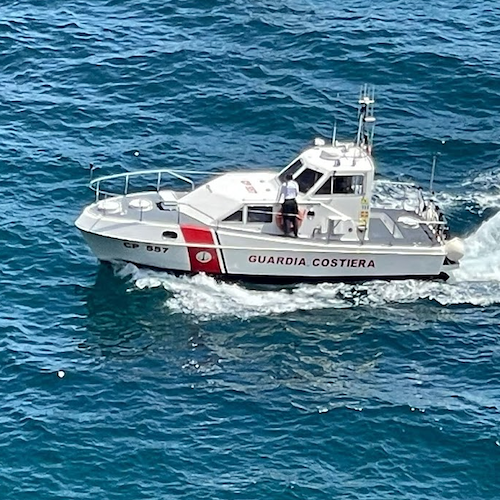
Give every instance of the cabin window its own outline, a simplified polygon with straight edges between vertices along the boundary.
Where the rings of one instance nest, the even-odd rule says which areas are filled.
[[[307,193],[316,183],[323,175],[321,172],[316,171],[312,169],[306,168],[294,179],[298,183],[300,192]]]
[[[344,194],[356,194],[358,195],[363,194],[363,189],[364,175],[355,175],[353,176],[332,176],[327,179],[321,187],[317,190],[316,194],[319,195]]]
[[[262,223],[272,222],[273,218],[273,206],[249,206],[247,210],[247,223],[257,222]]]
[[[243,220],[243,213],[242,209],[240,209],[227,217],[222,221],[226,222],[242,222]]]
[[[293,176],[303,165],[303,164],[302,160],[298,159],[294,162],[283,171],[279,176],[279,180],[283,183],[285,180],[287,175],[289,174]]]

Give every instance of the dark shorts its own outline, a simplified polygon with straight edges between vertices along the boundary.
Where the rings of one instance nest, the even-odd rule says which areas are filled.
[[[295,199],[291,199],[289,200],[285,200],[283,204],[282,205],[282,213],[283,217],[290,218],[295,218],[298,213],[298,207],[297,203]]]

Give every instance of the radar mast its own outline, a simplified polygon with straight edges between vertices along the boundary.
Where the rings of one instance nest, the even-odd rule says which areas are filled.
[[[374,105],[375,101],[374,96],[374,86],[370,87],[366,84],[361,87],[358,103],[359,105],[358,124],[358,128],[356,140],[356,145],[366,150],[368,154],[371,154],[373,143],[373,139],[375,126]]]

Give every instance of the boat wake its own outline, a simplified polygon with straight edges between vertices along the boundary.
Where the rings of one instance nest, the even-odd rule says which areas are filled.
[[[455,194],[444,192],[435,193],[434,197],[436,202],[447,211],[451,208],[458,207],[481,214],[487,209],[492,209],[500,208],[500,170],[492,170],[487,172],[482,172],[475,177],[464,181],[461,186],[461,192]],[[416,183],[379,179],[374,185],[373,202],[374,206],[389,208],[407,208],[411,209],[418,204],[418,193]]]
[[[403,281],[376,281],[359,284],[329,283],[312,285],[304,284],[289,288],[279,289],[272,287],[253,289],[237,283],[222,282],[202,274],[190,277],[178,277],[165,273],[141,269],[129,264],[118,267],[116,271],[119,276],[130,279],[134,290],[162,288],[169,292],[165,305],[171,312],[190,315],[201,321],[231,317],[242,319],[263,316],[284,314],[302,310],[315,310],[333,308],[345,308],[414,302],[426,300],[442,305],[466,304],[484,306],[500,303],[500,250],[496,243],[500,238],[500,213],[483,223],[475,233],[464,240],[465,254],[460,267],[448,282],[409,280]]]

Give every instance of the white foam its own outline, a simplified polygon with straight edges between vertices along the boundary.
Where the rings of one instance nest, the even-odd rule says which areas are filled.
[[[403,209],[413,211],[419,204],[419,190],[416,184],[409,182],[395,181],[383,179],[375,180],[372,202],[373,208]],[[463,205],[465,200],[472,204],[477,204],[475,199],[470,199],[466,196],[441,192],[437,192],[432,195],[432,199],[442,208],[449,209],[455,206]],[[431,198],[431,193],[423,188],[422,193],[426,200]]]
[[[464,304],[483,306],[500,303],[500,282],[476,281],[467,281],[466,275],[471,271],[463,271],[463,275],[450,282],[409,280],[401,281],[377,281],[360,284],[330,283],[323,283],[315,285],[298,285],[293,288],[270,290],[254,290],[240,284],[222,282],[203,274],[192,276],[177,277],[169,274],[136,269],[132,276],[135,289],[162,288],[169,293],[164,306],[172,312],[189,315],[201,321],[231,317],[246,319],[254,317],[285,314],[301,310],[311,310],[349,308],[363,306],[379,306],[392,303],[411,303],[421,300],[433,301],[441,305]]]
[[[237,317],[244,319],[256,316],[262,316],[285,313],[300,310],[346,307],[345,301],[338,298],[338,289],[346,285],[340,284],[324,289],[325,285],[321,285],[317,288],[299,288],[268,290],[254,290],[236,283],[221,282],[209,276],[202,274],[178,277],[168,274],[135,268],[131,276],[134,282],[135,287],[139,289],[162,287],[170,293],[170,297],[166,301],[165,305],[173,312],[192,315],[201,320],[211,319],[215,317]],[[128,272],[132,271],[129,266]]]
[[[500,171],[491,171],[482,173],[471,179],[466,180],[461,184],[464,192],[456,193],[438,191],[432,195],[439,206],[446,209],[457,207],[463,207],[470,210],[475,210],[481,213],[488,208],[500,208]],[[377,207],[414,209],[418,202],[418,187],[415,183],[379,179],[374,183],[373,206]],[[430,194],[425,188],[423,192],[427,199]]]
[[[374,189],[372,199],[372,205],[377,208],[390,208],[399,209],[403,208],[413,210],[418,204],[418,188],[416,184],[409,182],[402,182],[383,179],[380,179],[374,182]]]
[[[476,281],[489,281],[500,282],[500,248],[498,244],[500,240],[500,212],[484,223],[483,223],[476,232],[464,240],[465,254],[462,260],[460,269],[454,272],[454,278],[458,281],[465,281],[469,282]]]

